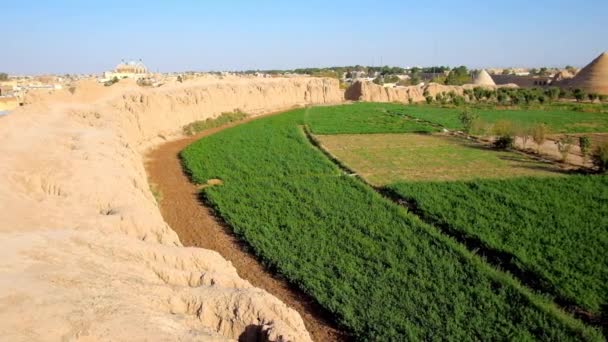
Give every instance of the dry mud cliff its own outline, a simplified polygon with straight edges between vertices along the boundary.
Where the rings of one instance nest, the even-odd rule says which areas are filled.
[[[425,101],[425,93],[433,97],[441,93],[448,93],[452,91],[459,95],[463,95],[464,89],[473,89],[476,87],[481,87],[493,89],[500,87],[514,87],[514,85],[504,85],[500,86],[482,85],[467,84],[462,86],[454,86],[431,83],[424,85],[409,86],[392,88],[379,85],[365,81],[357,81],[348,88],[345,93],[345,99],[352,101],[377,102],[396,102],[405,103],[412,102],[416,103]]]
[[[169,85],[154,89],[144,89],[124,81],[109,87],[84,82],[71,89],[52,94],[29,94],[25,106],[0,119],[0,306],[0,340],[20,341],[45,340],[231,340],[306,341],[310,338],[299,315],[274,297],[239,278],[232,265],[215,252],[182,246],[177,236],[162,219],[147,181],[142,158],[144,150],[179,133],[184,124],[237,109],[253,114],[282,110],[298,105],[338,103],[344,99],[336,81],[316,78],[265,79],[234,79],[205,79]]]

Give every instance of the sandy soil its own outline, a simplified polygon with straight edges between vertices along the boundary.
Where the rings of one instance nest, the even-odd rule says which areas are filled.
[[[33,92],[26,97],[26,105],[0,118],[0,247],[0,340],[18,341],[99,340],[153,340],[157,341],[196,340],[222,341],[231,340],[306,341],[311,339],[299,314],[272,295],[241,278],[231,263],[212,250],[183,246],[177,235],[163,219],[151,191],[143,165],[143,155],[147,149],[178,135],[183,125],[239,108],[252,114],[276,111],[299,105],[340,102],[342,98],[337,81],[311,78],[275,79],[210,79],[152,89],[144,88],[122,81],[110,88],[89,82],[77,85],[75,91]]]
[[[199,189],[189,181],[184,174],[177,154],[192,142],[221,130],[236,125],[232,124],[220,128],[208,130],[193,137],[181,139],[161,145],[147,156],[146,167],[150,183],[155,185],[161,195],[160,206],[161,212],[165,220],[176,232],[185,246],[199,247],[215,251],[231,262],[241,277],[254,285],[267,291],[300,313],[309,332],[315,341],[340,341],[347,340],[347,336],[335,326],[330,315],[311,298],[293,287],[285,280],[269,271],[247,250],[247,246],[230,233],[229,227],[224,226],[213,216],[212,211],[198,200]]]

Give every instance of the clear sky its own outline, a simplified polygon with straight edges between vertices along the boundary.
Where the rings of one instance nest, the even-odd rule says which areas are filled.
[[[344,65],[378,65],[383,64],[403,66],[464,65],[471,67],[508,66],[582,66],[608,48],[608,0],[533,0],[473,1],[469,0],[399,1],[267,0],[233,1],[77,0],[0,0],[1,33],[0,70],[13,74],[68,73],[96,73],[113,68],[122,59],[142,59],[152,71],[271,69]]]

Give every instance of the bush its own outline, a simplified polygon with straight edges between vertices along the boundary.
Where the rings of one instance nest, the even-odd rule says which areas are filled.
[[[592,93],[588,94],[588,96],[589,100],[593,102],[594,101],[597,99],[598,99],[599,95],[595,93]]]
[[[588,155],[591,145],[591,139],[587,136],[580,136],[579,139],[579,147],[584,160],[587,156]]]
[[[238,110],[235,111],[231,112],[223,113],[216,118],[209,118],[205,120],[197,121],[191,123],[183,127],[183,133],[189,136],[194,135],[204,130],[218,127],[237,121],[245,119],[249,115]]]
[[[432,104],[433,100],[433,97],[429,95],[430,96],[427,96],[425,97],[427,104]]]
[[[576,88],[573,93],[574,97],[577,101],[577,102],[581,102],[586,98],[586,94],[583,90]]]
[[[513,148],[514,139],[512,136],[504,135],[506,136],[500,136],[494,141],[494,145],[496,148],[503,149]]]
[[[459,106],[466,104],[464,103],[466,102],[464,97],[459,95],[457,95],[453,97],[452,101],[454,105]]]
[[[459,114],[459,119],[463,127],[463,131],[468,134],[471,132],[471,129],[476,121],[480,118],[479,117],[478,115],[469,111],[463,111],[463,112]]]
[[[604,172],[608,171],[608,142],[605,142],[597,146],[592,155],[592,159],[593,163],[598,169],[600,172]]]
[[[104,84],[104,86],[112,86],[114,84],[119,82],[119,80],[116,76],[114,77],[110,80],[106,81]]]

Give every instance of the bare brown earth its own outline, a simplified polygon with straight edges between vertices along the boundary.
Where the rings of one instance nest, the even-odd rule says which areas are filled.
[[[124,79],[109,88],[89,80],[76,83],[74,90],[28,92],[23,105],[0,118],[0,279],[0,341],[189,341],[194,340],[217,341],[311,341],[300,314],[269,293],[240,278],[232,264],[214,251],[184,246],[159,211],[143,165],[148,149],[180,136],[181,128],[192,121],[209,119],[236,109],[255,115],[300,106],[341,102],[343,97],[337,80],[314,78],[277,78],[205,77],[155,88],[144,88]]]
[[[240,277],[248,281],[254,286],[264,289],[298,312],[301,316],[308,331],[314,341],[343,341],[348,339],[347,335],[337,328],[329,314],[311,298],[293,287],[285,280],[269,271],[247,250],[247,246],[236,238],[213,214],[211,210],[198,200],[199,188],[190,182],[188,178],[183,172],[178,155],[181,150],[196,140],[235,125],[231,124],[222,127],[208,130],[195,136],[177,140],[163,144],[149,153],[145,164],[150,183],[160,192],[159,206],[162,216],[178,235],[183,245],[187,247],[197,247],[216,251],[233,264]]]

